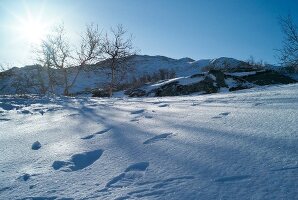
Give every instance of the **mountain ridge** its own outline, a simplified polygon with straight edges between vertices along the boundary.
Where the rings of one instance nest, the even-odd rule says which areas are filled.
[[[207,71],[211,68],[223,70],[223,71],[236,70],[243,68],[244,71],[253,67],[247,62],[235,59],[234,58],[222,57],[211,59],[206,59],[194,60],[187,57],[176,59],[159,55],[155,56],[145,55],[134,55],[129,58],[128,64],[134,67],[133,73],[127,73],[127,79],[120,80],[123,83],[131,82],[135,78],[139,78],[144,75],[150,75],[164,69],[174,71],[177,77],[184,77]],[[15,67],[0,73],[0,94],[38,93],[39,81],[47,82],[47,70],[39,65],[30,65],[19,68]],[[90,91],[93,89],[106,87],[109,82],[107,64],[107,60],[99,62],[95,65],[86,66],[79,75],[77,80],[73,88],[71,88],[71,93],[81,93],[85,91]],[[68,68],[69,72],[69,78],[71,79],[74,75],[77,67]],[[55,91],[58,94],[62,94],[63,90],[61,86],[58,86]],[[263,65],[262,68],[277,68],[278,70],[279,66],[267,65]],[[53,70],[57,77],[61,76],[59,70]]]

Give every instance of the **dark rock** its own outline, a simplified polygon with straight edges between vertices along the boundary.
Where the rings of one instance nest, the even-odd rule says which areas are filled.
[[[159,97],[164,96],[173,96],[186,95],[197,92],[202,92],[206,94],[214,93],[218,91],[218,89],[215,85],[215,81],[211,79],[211,78],[207,76],[205,79],[199,82],[188,85],[182,85],[178,84],[178,81],[174,81],[170,83],[166,84],[155,90],[155,96]]]
[[[194,78],[206,76],[203,74],[193,74],[195,75],[191,75],[190,78]]]
[[[241,85],[237,85],[237,86],[229,88],[229,91],[234,91],[246,89],[252,88],[247,86]]]
[[[168,83],[164,85],[163,85],[155,90],[154,89],[155,95],[155,96],[159,97],[164,96],[176,96],[180,94],[181,89],[179,87],[178,81],[174,81],[169,83]]]
[[[141,97],[146,96],[146,91],[145,91],[141,89],[134,89],[130,90],[126,90],[124,94],[129,96],[130,97]]]
[[[110,94],[108,90],[96,89],[98,90],[93,90],[92,93],[92,97],[110,97]]]
[[[227,87],[226,83],[225,82],[225,75],[222,71],[218,70],[210,70],[208,74],[211,74],[215,76],[216,78],[216,82],[218,87]]]
[[[265,85],[276,84],[285,84],[296,83],[297,81],[287,76],[281,74],[275,71],[271,70],[265,70],[267,71],[256,72],[256,74],[244,76],[242,78],[247,81],[261,86]]]

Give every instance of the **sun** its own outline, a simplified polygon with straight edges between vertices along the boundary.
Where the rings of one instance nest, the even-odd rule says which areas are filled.
[[[22,21],[19,28],[19,32],[20,36],[28,42],[32,44],[37,44],[41,42],[45,38],[48,33],[48,25],[44,23],[39,20],[29,19],[25,20],[22,20]]]
[[[22,7],[22,12],[18,12],[7,10],[11,15],[11,23],[9,24],[9,28],[13,34],[11,38],[14,38],[15,42],[24,42],[28,44],[38,45],[45,39],[49,33],[51,28],[54,24],[54,23],[58,16],[53,17],[53,16],[46,15],[45,9],[46,7],[43,3],[39,6],[34,6],[25,1]]]

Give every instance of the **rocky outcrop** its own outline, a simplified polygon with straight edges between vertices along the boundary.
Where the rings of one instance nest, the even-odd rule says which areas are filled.
[[[275,71],[271,70],[264,70],[266,71],[256,72],[256,74],[252,75],[243,76],[242,78],[247,81],[254,84],[262,86],[262,85],[279,84],[285,84],[296,83],[297,81],[287,76],[281,74]]]
[[[195,74],[189,77],[179,78],[171,80],[165,81],[163,83],[159,83],[157,87],[150,89],[150,84],[146,86],[139,88],[125,91],[125,94],[131,97],[156,96],[154,97],[173,96],[186,95],[194,93],[198,93],[205,94],[215,93],[219,92],[221,88],[225,88],[229,91],[233,91],[251,88],[257,85],[284,84],[295,83],[296,81],[288,77],[271,70],[265,70],[253,72],[249,71],[249,73],[244,73],[241,75],[233,75],[233,73],[226,74],[220,70],[211,69],[208,73],[202,74]],[[186,78],[189,83],[185,84],[185,80]],[[151,88],[155,85],[153,84]]]

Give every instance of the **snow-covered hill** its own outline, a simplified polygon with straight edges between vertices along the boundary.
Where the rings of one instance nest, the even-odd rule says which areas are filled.
[[[207,70],[211,67],[217,69],[223,69],[231,71],[235,69],[240,70],[251,69],[251,67],[245,62],[230,58],[225,58],[225,57],[214,59],[206,59],[195,61],[189,58],[175,59],[162,56],[155,56],[138,55],[131,57],[129,64],[135,69],[133,73],[129,73],[128,79],[123,80],[123,82],[130,82],[134,77],[138,78],[146,74],[151,75],[161,69],[165,69],[170,71],[174,71],[177,77],[181,77],[190,76]],[[21,68],[14,68],[0,74],[0,94],[33,93],[37,93],[40,91],[41,79],[46,85],[47,81],[47,71],[39,66],[28,66]],[[108,71],[103,68],[106,67],[106,62],[104,61],[92,66],[86,67],[79,76],[73,88],[71,88],[71,93],[81,93],[85,91],[90,91],[95,88],[103,88],[108,84],[109,80],[107,75]],[[70,71],[70,75],[69,80],[72,80],[75,74],[76,69],[72,68]],[[63,88],[61,86],[56,88],[56,92],[61,94],[63,92]],[[56,77],[61,76],[61,72],[57,70],[54,73]]]
[[[0,96],[0,199],[144,199],[175,199],[179,200],[200,199],[253,199],[258,200],[297,199],[298,193],[298,159],[298,83],[289,85],[255,88],[231,93],[180,97],[111,99],[85,98],[72,98],[58,97],[54,98],[27,96]]]

